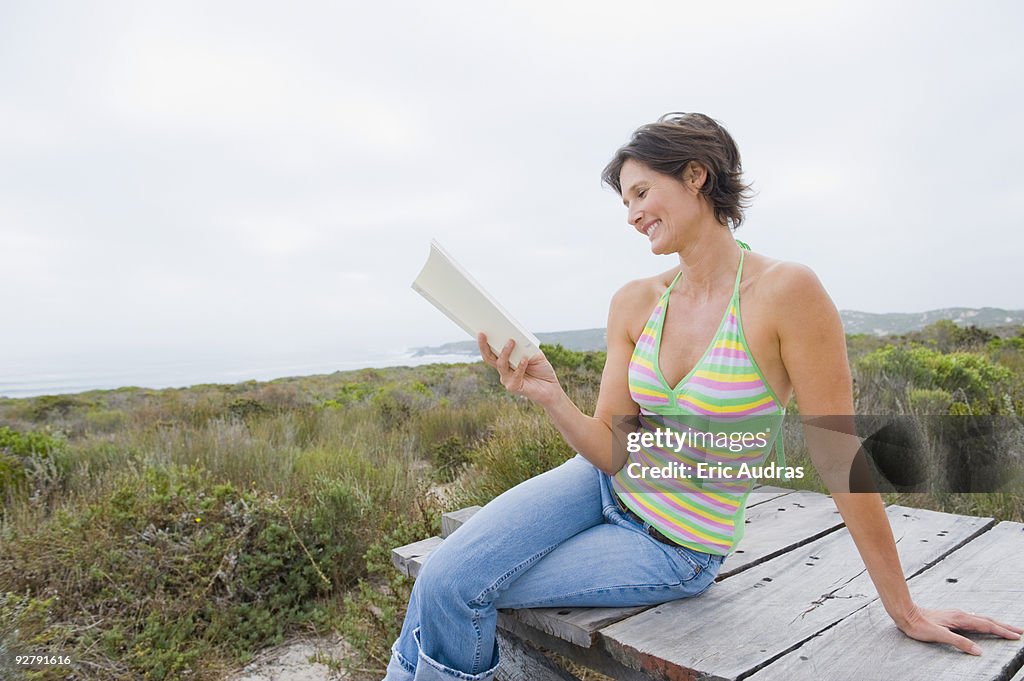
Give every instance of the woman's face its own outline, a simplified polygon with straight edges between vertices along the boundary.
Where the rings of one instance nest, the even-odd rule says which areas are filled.
[[[648,239],[653,253],[662,254],[680,251],[688,239],[694,238],[702,212],[702,198],[698,191],[704,180],[703,170],[688,174],[685,182],[653,170],[644,164],[629,158],[623,165],[619,175],[623,201],[628,209],[627,222]]]

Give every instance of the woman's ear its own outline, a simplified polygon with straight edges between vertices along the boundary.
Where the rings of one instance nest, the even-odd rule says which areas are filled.
[[[683,178],[683,182],[687,189],[699,193],[707,179],[707,171],[705,167],[696,161],[690,161],[684,171]]]

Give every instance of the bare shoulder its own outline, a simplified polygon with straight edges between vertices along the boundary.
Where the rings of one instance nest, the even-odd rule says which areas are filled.
[[[636,279],[627,282],[618,289],[612,298],[611,304],[613,308],[619,306],[629,306],[652,299],[656,299],[667,284],[662,284],[663,274]]]
[[[778,260],[762,256],[754,256],[752,264],[757,263],[752,278],[757,277],[752,285],[762,321],[777,337],[783,348],[782,357],[786,359],[786,348],[803,347],[803,343],[810,343],[812,347],[821,347],[835,338],[844,338],[841,319],[837,308],[814,270],[807,265],[795,262]],[[789,356],[788,369],[793,360]]]
[[[625,333],[634,344],[639,336],[656,303],[677,273],[679,268],[673,268],[663,273],[626,282],[612,297],[609,312],[609,333]]]
[[[756,289],[757,297],[766,304],[776,309],[785,309],[827,299],[828,295],[816,273],[806,264],[776,259],[757,253],[749,253],[747,257],[750,268],[745,264],[745,281],[749,281],[752,288]]]
[[[781,361],[785,378],[779,385],[790,386],[803,414],[853,414],[852,383],[842,320],[835,304],[812,268],[800,263],[756,258],[761,264],[758,297],[762,298],[761,313],[766,326],[776,334],[775,357]],[[774,366],[769,360],[767,368],[770,376]]]

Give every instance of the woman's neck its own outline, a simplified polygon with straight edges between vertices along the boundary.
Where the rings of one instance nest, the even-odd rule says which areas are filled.
[[[696,240],[690,243],[679,252],[680,264],[682,275],[676,289],[682,289],[686,297],[701,301],[709,299],[726,285],[731,289],[734,281],[740,258],[740,247],[736,242],[728,228],[715,221],[706,225]]]

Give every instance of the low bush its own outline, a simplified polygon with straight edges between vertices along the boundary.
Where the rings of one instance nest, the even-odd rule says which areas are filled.
[[[53,461],[53,457],[66,449],[66,441],[62,435],[44,431],[33,431],[21,432],[5,426],[0,428],[0,501],[11,500],[24,495],[32,485],[35,477],[41,477],[45,474],[47,486],[47,493],[58,486],[63,475],[63,468]]]
[[[909,394],[913,389],[942,390],[958,400],[969,403],[976,413],[999,414],[1003,409],[1003,394],[1010,389],[1012,374],[1010,370],[993,362],[983,355],[967,352],[942,353],[932,349],[918,346],[887,346],[865,356],[857,363],[859,392],[869,391],[878,404],[876,413],[906,413]]]
[[[33,533],[7,538],[0,554],[0,591],[10,603],[16,594],[47,594],[34,606],[50,624],[35,626],[30,635],[41,640],[61,640],[61,648],[46,652],[70,655],[83,664],[116,670],[109,678],[219,678],[226,664],[245,662],[254,650],[281,641],[290,630],[307,623],[323,625],[327,618],[319,600],[354,584],[363,571],[362,558],[368,543],[359,500],[344,483],[321,479],[300,503],[213,482],[203,469],[171,467],[147,470],[142,478],[125,478],[112,492],[75,513],[59,511]],[[58,621],[61,631],[47,632]]]

